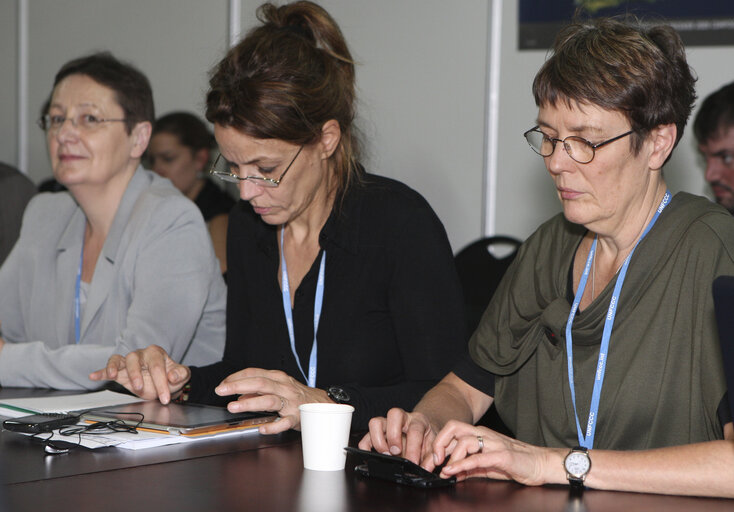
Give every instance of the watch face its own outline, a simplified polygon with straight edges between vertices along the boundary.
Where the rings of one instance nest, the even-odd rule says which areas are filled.
[[[331,387],[327,390],[329,396],[334,400],[339,403],[344,403],[349,401],[350,397],[348,393],[343,389],[338,387]]]
[[[564,463],[566,470],[569,474],[575,477],[582,477],[590,470],[590,460],[587,454],[582,452],[577,452],[573,451],[567,456]]]

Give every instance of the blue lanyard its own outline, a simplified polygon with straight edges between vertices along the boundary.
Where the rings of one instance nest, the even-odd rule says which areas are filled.
[[[81,303],[80,296],[81,280],[83,260],[84,238],[82,239],[82,248],[80,257],[79,266],[76,278],[75,290],[74,309],[75,335],[75,343],[79,345],[81,333],[80,323],[81,313]]]
[[[283,304],[288,330],[291,349],[300,370],[309,387],[316,387],[317,361],[317,332],[322,308],[325,278],[325,250],[322,254],[316,290],[314,308],[314,338],[309,359],[309,372],[307,377],[304,371],[296,350],[289,282],[284,250],[284,228],[282,228],[280,240],[282,276],[282,292]]]
[[[657,220],[660,214],[670,201],[671,193],[667,190],[656,212],[630,253],[625,259],[619,273],[608,309],[603,331],[586,431],[585,436],[580,426],[576,404],[573,367],[573,361],[572,324],[584,291],[596,250],[598,236],[595,237],[588,255],[566,326],[566,340],[568,375],[575,416],[579,445],[589,449],[593,448],[595,432],[598,421],[598,410],[605,372],[610,338],[616,314],[619,298],[631,257],[640,241],[645,237]]]

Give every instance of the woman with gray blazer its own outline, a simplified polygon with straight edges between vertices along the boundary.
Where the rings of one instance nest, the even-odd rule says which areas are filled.
[[[106,52],[72,60],[58,71],[48,106],[39,123],[46,135],[54,176],[69,192],[42,194],[33,199],[25,212],[20,239],[0,270],[0,385],[84,389],[100,386],[87,378],[90,372],[103,366],[112,353],[127,353],[154,343],[164,346],[175,359],[188,364],[207,364],[221,359],[224,343],[226,291],[203,219],[195,205],[179,193],[169,182],[138,165],[149,140],[154,117],[152,93],[146,76]]]

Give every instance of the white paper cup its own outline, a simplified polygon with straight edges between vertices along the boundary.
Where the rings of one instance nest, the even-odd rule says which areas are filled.
[[[344,449],[348,444],[352,415],[354,407],[344,404],[311,403],[299,405],[301,425],[304,467],[311,470],[324,471],[336,471],[343,470],[345,466],[346,456]]]

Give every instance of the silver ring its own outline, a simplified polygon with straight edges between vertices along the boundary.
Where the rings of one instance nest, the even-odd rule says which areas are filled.
[[[279,398],[281,402],[281,407],[275,412],[279,412],[281,411],[285,408],[286,404],[284,397],[280,396],[279,397]]]
[[[479,448],[478,452],[482,452],[484,447],[484,442],[482,436],[477,436],[477,437]]]

